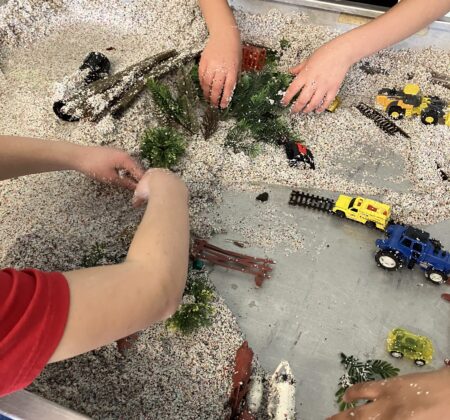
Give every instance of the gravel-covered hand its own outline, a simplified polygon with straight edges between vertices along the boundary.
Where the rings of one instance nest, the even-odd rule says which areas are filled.
[[[110,183],[133,190],[136,188],[137,183],[143,175],[144,171],[140,165],[126,152],[118,149],[102,147],[90,147],[82,150],[82,156],[75,167],[78,171],[96,180],[103,182]]]
[[[359,420],[377,419],[402,420],[411,418],[415,420],[448,419],[450,411],[450,368],[445,367],[438,371],[400,376],[386,380],[357,384],[350,387],[344,397],[344,401],[349,402],[361,400],[373,401],[357,408],[350,409],[329,418],[329,420],[361,419]]]
[[[353,63],[344,44],[338,38],[324,45],[318,49],[308,58],[295,67],[291,68],[290,72],[296,75],[286,92],[281,102],[287,106],[294,98],[299,92],[300,94],[292,106],[292,112],[302,112],[307,113],[313,111],[322,112],[329,106],[335,97],[348,70]]]
[[[133,207],[139,207],[148,201],[150,196],[158,195],[160,193],[172,195],[177,198],[188,197],[188,192],[187,188],[183,180],[179,176],[167,169],[157,168],[152,168],[147,170],[140,180],[135,190],[133,198]]]
[[[231,100],[236,83],[241,63],[242,50],[239,32],[236,28],[232,28],[219,34],[211,35],[201,56],[199,67],[199,73],[200,83],[205,97],[213,106],[217,107],[226,108]]]

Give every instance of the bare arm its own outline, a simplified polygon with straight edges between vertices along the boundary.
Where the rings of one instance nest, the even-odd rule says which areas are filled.
[[[199,67],[199,75],[201,84],[205,98],[211,102],[214,106],[227,107],[232,96],[237,80],[237,76],[240,69],[241,55],[241,44],[239,31],[233,14],[228,4],[227,0],[199,0],[199,4],[206,22],[210,36],[202,55]]]
[[[37,173],[65,170],[76,170],[101,181],[112,182],[131,189],[135,187],[136,181],[142,176],[143,172],[139,165],[125,152],[117,149],[102,147],[94,147],[82,146],[62,141],[51,141],[20,137],[0,135],[0,181],[10,178]],[[132,178],[121,178],[118,173],[119,168],[129,172]]]
[[[85,269],[64,273],[69,283],[71,301],[68,320],[62,340],[52,357],[51,362],[71,357],[112,342],[144,328],[155,322],[165,319],[172,315],[178,307],[185,285],[187,275],[189,243],[188,194],[183,182],[176,175],[160,170],[151,170],[146,174],[137,187],[136,193],[139,201],[149,196],[149,202],[141,223],[132,242],[126,261],[122,264]]]
[[[390,46],[412,35],[423,28],[427,25],[446,14],[450,9],[450,0],[403,0],[385,13],[372,21],[340,36],[342,42],[347,42],[352,51],[353,63],[380,50]]]
[[[290,70],[296,77],[287,90],[282,102],[287,106],[300,90],[301,94],[292,106],[292,112],[310,112],[314,110],[321,112],[327,108],[335,97],[348,70],[355,62],[380,50],[398,42],[415,33],[426,25],[442,16],[450,10],[450,0],[404,0],[384,14],[364,25],[341,35],[327,43],[318,49],[307,59]]]

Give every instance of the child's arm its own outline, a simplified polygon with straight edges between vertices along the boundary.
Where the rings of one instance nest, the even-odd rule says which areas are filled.
[[[199,68],[199,75],[200,81],[205,98],[211,102],[216,107],[226,108],[230,102],[237,80],[237,76],[240,69],[241,57],[241,43],[239,31],[232,12],[226,0],[199,0],[199,4],[206,22],[209,32],[209,38],[201,57]]]
[[[361,400],[368,400],[373,401],[354,409],[350,409],[329,418],[328,420],[373,419],[405,420],[410,418],[417,420],[446,419],[450,412],[450,367],[445,367],[440,370],[432,372],[406,375],[375,382],[368,382],[351,386],[345,394],[344,401],[349,402]]]
[[[381,49],[392,45],[406,38],[445,14],[450,10],[450,0],[403,0],[383,15],[364,25],[341,35],[316,50],[309,58],[290,71],[297,76],[288,89],[283,100],[283,104],[287,105],[301,89],[301,93],[292,108],[292,112],[309,112],[317,109],[318,113],[326,109],[335,97],[350,66],[362,58],[370,55]]]
[[[148,199],[147,209],[132,242],[125,262],[115,265],[90,268],[64,273],[69,284],[70,294],[70,305],[68,319],[63,336],[50,361],[55,362],[99,347],[143,329],[156,322],[167,318],[175,312],[181,300],[187,276],[189,244],[188,195],[186,187],[179,177],[168,171],[157,169],[152,169],[146,173],[137,186],[135,196],[135,204],[139,204]]]
[[[140,179],[143,174],[143,170],[126,152],[116,149],[104,147],[83,146],[61,141],[51,141],[28,138],[0,135],[0,180],[36,173],[65,170],[76,170],[99,181],[110,182],[132,189],[136,187],[136,181]],[[128,172],[132,177],[120,177],[118,171],[121,169]]]

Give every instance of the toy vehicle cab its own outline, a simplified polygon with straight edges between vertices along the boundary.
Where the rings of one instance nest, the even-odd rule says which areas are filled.
[[[289,141],[284,144],[285,148],[286,155],[289,160],[289,166],[297,166],[302,163],[306,165],[310,168],[314,170],[315,168],[314,157],[310,149],[309,149],[300,143],[293,141]]]
[[[340,195],[337,200],[332,210],[339,217],[351,219],[370,227],[385,230],[389,222],[391,211],[390,206],[377,201],[360,197],[352,197],[344,195]]]
[[[417,264],[424,271],[427,278],[432,282],[436,284],[441,284],[445,283],[450,275],[450,254],[444,250],[439,241],[430,238],[429,233],[413,227],[394,224],[390,224],[386,231],[386,238],[377,240],[376,244],[379,250],[375,256],[375,260],[379,266],[389,271],[397,270],[406,265],[410,270]]]
[[[396,328],[389,332],[387,339],[387,351],[390,353],[392,357],[398,358],[402,358],[404,357],[413,360],[416,365],[420,367],[431,362],[434,350],[431,340],[427,337],[417,335],[402,328]]]

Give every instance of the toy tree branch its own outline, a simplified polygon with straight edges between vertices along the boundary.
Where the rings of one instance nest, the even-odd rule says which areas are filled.
[[[134,64],[119,72],[111,76],[96,81],[86,86],[71,97],[65,100],[60,109],[63,114],[68,117],[67,120],[74,121],[85,119],[92,121],[98,121],[109,113],[114,116],[120,116],[131,104],[139,93],[144,89],[147,79],[152,77],[155,78],[163,76],[179,66],[195,57],[199,52],[199,50],[194,50],[190,52],[180,55],[174,50],[170,50],[150,57],[138,63]]]

